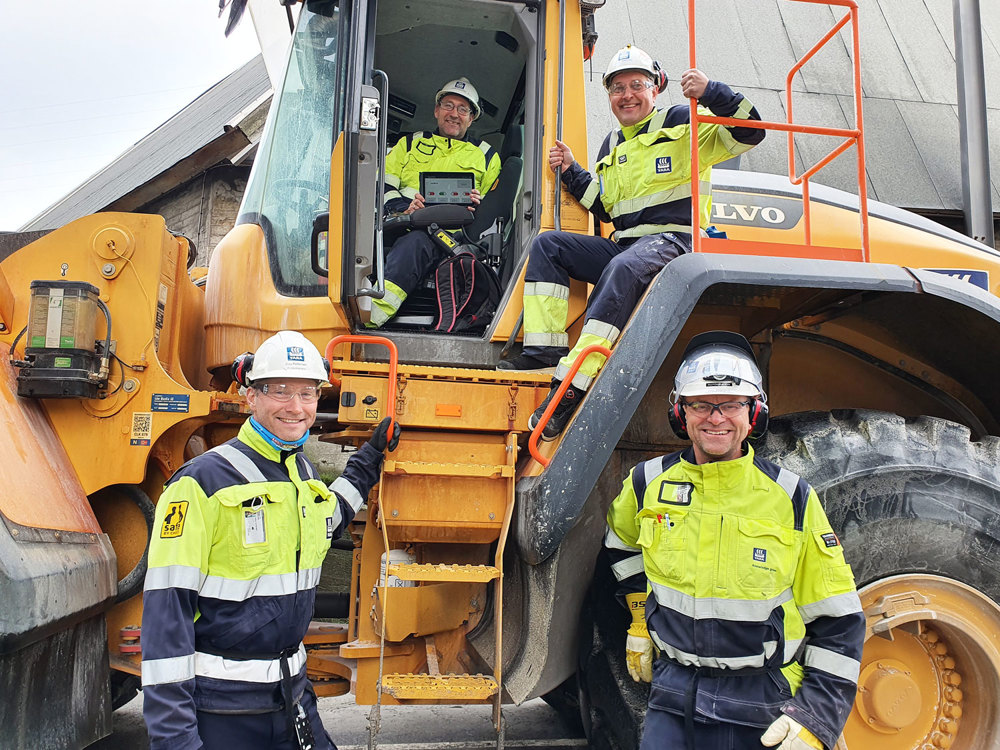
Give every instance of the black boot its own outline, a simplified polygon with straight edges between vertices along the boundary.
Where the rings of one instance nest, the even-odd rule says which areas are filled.
[[[561,399],[544,428],[541,435],[542,439],[547,441],[555,439],[564,429],[587,392],[570,385]],[[549,393],[541,404],[533,413],[529,419],[528,426],[532,430],[536,427],[561,383],[562,381],[554,380]]]

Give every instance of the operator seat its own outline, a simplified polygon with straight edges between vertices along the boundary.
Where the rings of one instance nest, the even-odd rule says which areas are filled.
[[[471,238],[480,238],[499,218],[503,244],[502,260],[506,261],[509,240],[511,236],[513,224],[512,218],[515,214],[515,207],[523,177],[523,125],[514,124],[508,131],[500,148],[501,169],[496,187],[486,195],[475,213],[475,219],[466,229],[467,236]],[[506,283],[506,276],[501,276],[501,282]],[[506,263],[502,263],[500,268],[503,269]]]

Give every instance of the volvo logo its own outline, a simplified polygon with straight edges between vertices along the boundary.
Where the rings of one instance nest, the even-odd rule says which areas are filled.
[[[713,223],[727,225],[752,226],[780,229],[788,229],[794,227],[802,217],[802,206],[800,200],[760,194],[734,192],[718,190],[713,192],[712,217]]]

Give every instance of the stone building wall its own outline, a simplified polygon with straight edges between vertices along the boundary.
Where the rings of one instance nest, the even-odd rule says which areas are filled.
[[[169,231],[189,237],[195,244],[197,251],[195,265],[207,266],[211,252],[218,243],[235,224],[240,203],[249,174],[249,167],[223,166],[209,169],[186,183],[142,207],[139,212],[163,215]]]

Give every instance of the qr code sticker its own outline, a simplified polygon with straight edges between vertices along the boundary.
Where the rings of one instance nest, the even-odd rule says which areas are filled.
[[[130,445],[147,446],[150,444],[152,429],[152,412],[133,412]]]

